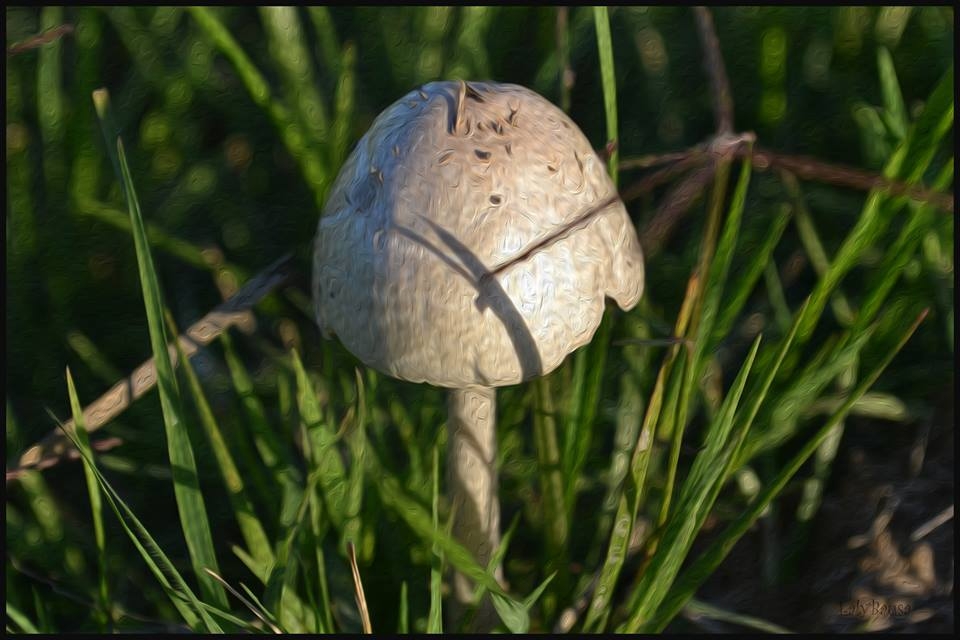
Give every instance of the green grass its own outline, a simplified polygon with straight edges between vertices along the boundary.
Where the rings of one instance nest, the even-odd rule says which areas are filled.
[[[446,434],[442,391],[390,379],[362,367],[338,342],[321,340],[312,321],[306,275],[256,307],[253,333],[233,330],[186,362],[170,340],[264,265],[293,249],[302,274],[309,273],[311,238],[328,189],[353,145],[381,109],[415,85],[443,76],[509,81],[534,86],[566,108],[598,150],[615,140],[608,168],[616,184],[628,187],[628,158],[687,147],[710,135],[712,114],[689,9],[573,8],[558,22],[555,8],[110,8],[6,9],[11,43],[69,21],[73,34],[7,59],[8,467],[69,409],[78,428],[66,431],[81,457],[7,483],[7,631],[11,632],[261,632],[350,633],[362,630],[347,548],[354,549],[374,632],[443,632],[450,570],[467,575],[492,598],[504,631],[652,632],[690,628],[679,613],[760,630],[798,629],[789,620],[765,621],[763,611],[726,611],[696,598],[697,592],[767,510],[780,509],[791,557],[765,548],[772,576],[816,550],[809,543],[851,424],[870,425],[880,442],[930,412],[930,391],[952,373],[953,219],[928,204],[881,192],[857,193],[722,159],[703,197],[648,264],[644,300],[631,312],[609,309],[593,340],[548,377],[499,392],[500,501],[506,527],[499,550],[509,587],[504,588],[452,537],[441,472]],[[857,47],[842,9],[718,9],[714,14],[732,85],[737,130],[756,130],[759,145],[875,170],[940,191],[952,189],[952,11],[927,6],[907,12],[902,38],[874,28],[881,10],[867,8]],[[86,434],[80,409],[122,373],[153,356],[160,388],[100,431]],[[627,204],[639,230],[653,217],[665,191]],[[759,67],[758,55],[780,39],[786,74]],[[107,454],[93,449],[106,435],[124,442]],[[738,477],[757,481],[750,496],[738,491]],[[560,77],[568,63],[575,73],[572,88]],[[809,265],[791,277],[792,255]],[[825,45],[831,57],[826,71],[817,63]]]

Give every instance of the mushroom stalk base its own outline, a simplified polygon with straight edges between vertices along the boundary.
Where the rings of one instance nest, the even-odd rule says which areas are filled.
[[[495,388],[472,387],[465,389],[452,389],[448,391],[448,433],[447,480],[454,520],[453,525],[453,536],[471,552],[481,567],[486,567],[500,542],[500,514],[496,462],[496,415]],[[455,605],[451,611],[451,619],[456,622],[461,618],[465,607],[471,602],[475,586],[469,578],[456,572],[453,577],[453,592]],[[491,630],[498,620],[489,598],[485,596],[473,625],[474,630]],[[499,582],[503,583],[502,568],[497,566],[495,576]]]

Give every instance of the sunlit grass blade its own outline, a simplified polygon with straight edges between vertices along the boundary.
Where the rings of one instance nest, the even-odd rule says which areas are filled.
[[[564,430],[563,451],[564,504],[567,519],[572,517],[575,498],[576,479],[580,477],[590,446],[602,389],[605,364],[611,338],[613,321],[609,313],[604,315],[591,343],[574,354],[574,382],[570,391],[572,400],[571,413]]]
[[[655,436],[658,431],[668,381],[674,371],[681,345],[674,345],[666,355],[657,374],[656,381],[645,411],[641,428],[630,459],[629,474],[618,502],[603,565],[587,611],[583,627],[583,632],[595,632],[605,628],[611,611],[611,603],[620,574],[622,570],[641,504],[646,497],[646,484]],[[683,335],[687,332],[702,282],[700,276],[695,272],[688,281],[685,296],[674,327],[674,335]]]
[[[568,479],[564,493],[564,505],[568,518],[572,511],[575,495],[574,482],[583,466],[589,447],[598,404],[606,355],[609,345],[612,320],[605,316],[588,348],[579,351],[574,357],[574,381],[571,393],[570,416],[566,424],[563,455],[564,478]],[[618,152],[615,144],[618,139],[617,92],[608,14],[606,7],[594,7],[593,15],[597,37],[597,44],[600,57],[607,141],[615,143],[607,167],[615,187],[618,181]]]
[[[247,598],[254,608],[256,608],[260,615],[268,622],[271,627],[275,626],[279,628],[281,633],[288,632],[279,625],[277,618],[267,609],[256,595],[252,591],[252,590],[243,583],[240,583],[240,587],[244,592]]]
[[[788,172],[781,172],[781,178],[794,204],[794,221],[801,242],[815,272],[820,278],[829,270],[830,260],[817,232],[813,217],[808,209],[799,183],[795,177]],[[838,286],[832,298],[832,308],[837,319],[843,326],[849,326],[853,321],[855,313],[847,297]]]
[[[882,90],[885,121],[889,130],[898,140],[902,140],[906,135],[909,122],[905,105],[891,54],[885,47],[878,47],[877,52],[878,73]]]
[[[402,634],[408,634],[410,630],[409,617],[409,613],[408,590],[407,581],[403,580],[401,584],[398,609],[398,622],[397,633]]]
[[[617,93],[613,54],[613,48],[607,6],[594,6],[593,12],[600,62],[600,70],[603,88],[606,125],[607,142],[615,143],[608,160],[608,171],[616,187],[618,183],[618,167],[619,163],[618,138]]]
[[[867,288],[868,293],[863,303],[859,314],[851,330],[856,333],[869,325],[883,307],[889,295],[904,272],[909,260],[914,254],[923,237],[923,232],[932,227],[938,214],[932,207],[915,204],[911,206],[912,212],[897,237],[885,252],[880,266],[876,271]],[[938,191],[947,189],[952,182],[954,174],[954,161],[952,157],[944,166],[932,183],[932,187]]]
[[[734,417],[739,405],[750,372],[761,342],[762,334],[756,337],[750,351],[746,356],[739,372],[724,400],[716,418],[707,429],[706,436],[681,488],[678,498],[677,509],[681,509],[688,502],[708,493],[710,487],[718,480],[714,473],[723,466],[718,464],[723,450],[729,446],[730,437],[735,423]]]
[[[677,574],[718,493],[714,489],[724,481],[723,472],[726,458],[733,455],[728,444],[729,435],[733,427],[735,414],[740,401],[760,343],[759,335],[725,399],[717,418],[708,428],[706,440],[679,492],[677,501],[661,534],[657,534],[658,550],[644,570],[628,601],[627,610],[631,612],[631,620],[645,620],[666,594]]]
[[[131,173],[127,164],[122,139],[106,127],[105,116],[110,110],[109,95],[105,88],[94,92],[94,102],[103,127],[108,150],[115,155],[128,205],[151,343],[157,374],[157,381],[165,427],[170,464],[174,472],[174,487],[181,524],[187,544],[193,570],[205,597],[221,608],[228,608],[226,594],[222,587],[203,570],[205,566],[219,572],[206,509],[197,476],[196,466],[182,407],[180,395],[167,346],[169,342],[163,318],[162,294],[154,266]]]
[[[740,538],[776,496],[780,494],[788,482],[820,445],[836,424],[843,420],[855,402],[871,387],[909,339],[926,316],[925,311],[909,326],[895,345],[885,355],[875,368],[864,377],[843,404],[803,446],[800,450],[762,490],[758,496],[736,520],[680,575],[667,597],[662,601],[655,614],[647,620],[635,616],[629,623],[624,626],[624,630],[653,632],[661,631],[691,597],[703,582],[719,565]]]
[[[415,62],[412,69],[414,82],[424,82],[445,76],[449,58],[445,49],[445,44],[452,22],[454,7],[448,6],[432,6],[423,8],[413,13],[416,26],[419,33],[418,47],[414,49],[414,55],[406,54],[407,49],[405,43],[395,42],[394,46],[404,50],[401,59],[404,63]]]
[[[204,629],[209,633],[218,633],[222,630],[210,617],[196,596],[183,579],[181,575],[144,526],[111,485],[98,470],[94,462],[90,451],[73,433],[64,431],[65,435],[79,451],[83,464],[94,473],[108,503],[116,515],[124,530],[159,583],[185,622],[194,630]]]
[[[303,131],[308,135],[307,144],[319,152],[327,147],[329,140],[329,120],[327,110],[318,88],[298,11],[296,7],[269,6],[259,8],[269,54],[280,73],[285,103],[291,106]]]
[[[94,538],[97,549],[98,567],[97,611],[95,613],[101,632],[105,632],[110,620],[111,603],[107,580],[106,550],[105,533],[102,512],[102,499],[100,487],[95,474],[88,465],[84,465],[84,472],[91,509],[94,533]],[[91,451],[87,432],[83,420],[82,407],[79,401],[70,370],[66,368],[66,377],[72,415],[74,422],[74,434],[86,451]]]
[[[809,364],[791,378],[790,383],[776,394],[776,400],[765,407],[760,420],[765,428],[752,431],[741,454],[740,462],[745,462],[758,452],[782,443],[794,433],[800,417],[799,410],[819,397],[828,384],[850,366],[868,342],[874,330],[869,327],[855,334],[848,333],[838,342],[828,341],[814,356],[809,358]],[[809,300],[799,312],[802,321],[804,311],[810,304]]]
[[[71,348],[83,361],[86,366],[103,382],[112,383],[123,377],[121,371],[114,366],[90,338],[78,330],[73,330],[66,337],[67,342]]]
[[[8,632],[35,634],[40,633],[36,625],[21,611],[8,601],[4,604],[8,621],[6,628]],[[14,623],[20,629],[10,628],[10,622]]]
[[[952,126],[954,109],[953,70],[952,65],[932,92],[921,115],[909,131],[903,142],[884,167],[883,175],[913,182],[920,180],[932,160],[940,142]],[[858,220],[837,251],[829,269],[818,282],[811,295],[811,302],[798,336],[798,343],[803,344],[811,335],[820,317],[824,306],[838,284],[854,265],[862,254],[874,241],[895,209],[904,202],[904,198],[887,198],[878,191],[870,194]]]
[[[293,633],[304,632],[314,626],[301,618],[305,611],[288,610],[283,607],[283,602],[287,594],[295,592],[292,588],[302,560],[295,551],[295,545],[311,506],[311,499],[320,481],[320,471],[314,471],[307,479],[307,484],[303,492],[292,523],[286,530],[284,539],[279,542],[274,564],[265,585],[264,608],[271,612],[279,612],[278,616],[286,628]]]
[[[380,481],[375,485],[385,506],[395,513],[421,538],[435,543],[455,569],[476,583],[485,587],[490,593],[509,599],[510,597],[497,582],[492,574],[478,564],[469,551],[447,533],[434,529],[431,514],[416,500],[408,496],[395,477],[383,473]],[[367,463],[373,465],[371,469],[381,467],[372,451]]]
[[[693,316],[694,343],[687,361],[677,407],[676,420],[671,430],[672,438],[667,478],[658,523],[662,525],[667,519],[673,494],[682,437],[687,425],[693,399],[715,344],[712,339],[714,326],[719,312],[723,293],[737,243],[751,172],[749,163],[744,162],[715,248],[710,239],[714,232],[710,230],[719,225],[719,213],[725,196],[729,164],[722,160],[717,172],[711,199],[708,226],[704,240],[705,248],[698,270],[707,275],[699,305]]]
[[[256,574],[263,575],[274,559],[267,535],[246,492],[245,484],[215,418],[191,363],[185,355],[178,340],[177,342],[178,354],[202,427],[209,442],[222,477],[235,518],[251,556],[260,569]],[[177,332],[168,314],[168,319],[172,333]]]
[[[268,627],[273,633],[278,634],[282,633],[281,629],[274,624],[264,614],[259,607],[254,604],[226,582],[222,577],[209,570],[207,572],[220,583],[252,613]],[[251,625],[241,620],[235,620],[235,624],[241,627],[250,630],[257,630]]]
[[[535,389],[535,413],[533,417],[533,429],[538,472],[542,497],[542,514],[544,546],[542,556],[547,571],[566,567],[565,550],[568,534],[568,525],[567,512],[564,502],[564,475],[562,471],[560,454],[558,447],[553,399],[549,378],[543,378],[532,382]],[[549,610],[554,604],[551,599],[546,603]]]
[[[366,466],[364,459],[368,443],[366,434],[368,415],[365,398],[366,394],[362,376],[359,369],[355,369],[356,391],[356,401],[355,408],[344,420],[344,435],[350,454],[350,462],[346,471],[346,493],[344,501],[344,523],[342,538],[344,543],[360,544],[362,536],[362,517],[361,510],[363,506]],[[362,549],[360,553],[366,557]]]
[[[319,499],[315,495],[311,495],[310,502],[310,529],[317,571],[317,582],[319,586],[319,607],[314,606],[317,632],[333,633],[336,629],[331,608],[331,596],[327,576],[326,561],[322,541],[327,528],[322,518],[322,511]],[[288,596],[291,602],[290,606],[296,609],[298,604],[294,599],[296,595],[291,591]]]
[[[339,56],[340,48],[335,25],[330,14],[329,8],[325,6],[308,6],[307,12],[316,34],[318,59],[320,59],[321,66],[325,65],[330,69],[335,71],[340,63]]]

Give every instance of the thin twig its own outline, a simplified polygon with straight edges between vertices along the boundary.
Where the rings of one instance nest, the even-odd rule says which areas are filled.
[[[21,467],[6,472],[6,482],[22,477],[24,474],[32,470],[40,471],[53,466],[64,460],[76,460],[80,458],[80,453],[75,449],[70,449],[60,456],[55,456],[45,457],[39,460],[35,465],[26,467]],[[91,447],[94,451],[101,452],[109,451],[123,444],[123,440],[116,437],[107,437],[90,443]]]
[[[670,181],[690,169],[706,162],[708,155],[702,146],[677,154],[680,158],[668,166],[643,178],[621,191],[621,197],[626,203],[650,193],[657,187]]]
[[[684,151],[661,154],[652,154],[625,159],[621,160],[618,167],[620,171],[636,169],[644,169],[665,164],[677,162],[686,159],[693,151],[702,150],[702,146],[698,146],[693,149],[689,149]]]
[[[897,196],[907,196],[930,204],[945,211],[952,212],[954,207],[953,193],[933,191],[921,185],[910,184],[899,180],[887,178],[879,174],[847,166],[828,163],[806,156],[786,155],[760,148],[753,148],[752,163],[757,169],[762,170],[772,167],[789,171],[801,179],[817,181],[867,191],[875,189],[884,189]]]
[[[366,634],[372,634],[372,627],[358,566],[356,560],[355,548],[353,542],[348,542],[347,547],[348,557],[353,577],[355,592],[355,599],[360,614],[363,632]]]
[[[670,190],[664,198],[662,203],[654,216],[639,232],[641,244],[648,259],[656,254],[669,237],[672,231],[683,215],[703,193],[706,186],[713,178],[717,166],[715,162],[710,162],[705,166],[699,168]]]
[[[712,15],[706,7],[699,6],[693,8],[698,35],[704,50],[704,63],[710,82],[716,122],[716,130],[719,135],[733,133],[733,126],[734,108],[731,91]]]
[[[954,505],[951,505],[936,516],[919,527],[911,534],[910,538],[912,542],[917,542],[929,534],[937,528],[950,520],[954,518]]]
[[[291,275],[292,254],[278,260],[247,282],[233,297],[221,304],[187,329],[177,340],[187,357],[191,356],[230,327],[248,319],[249,310],[264,297],[287,281]],[[150,358],[99,398],[87,406],[83,412],[85,425],[88,432],[95,431],[127,409],[133,402],[154,387],[158,378],[154,359]],[[48,467],[60,460],[73,446],[60,429],[55,429],[42,440],[28,449],[19,459],[17,468],[6,471],[6,481],[19,477],[19,472],[29,468]],[[176,344],[169,344],[168,349],[175,364],[177,357]],[[64,422],[64,428],[69,430],[73,423],[72,419]]]

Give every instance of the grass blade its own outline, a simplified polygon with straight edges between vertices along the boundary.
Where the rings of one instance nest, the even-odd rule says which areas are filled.
[[[909,132],[905,140],[887,163],[883,171],[884,176],[914,182],[920,180],[933,158],[939,143],[952,126],[954,107],[953,69],[952,65],[932,92],[920,117]],[[829,269],[817,283],[811,296],[811,301],[798,336],[798,343],[803,344],[810,337],[822,314],[822,309],[838,284],[882,230],[897,206],[905,201],[903,197],[890,199],[875,190],[869,197],[861,215],[837,252]]]
[[[85,465],[84,472],[91,508],[98,563],[98,586],[97,597],[98,607],[95,615],[102,632],[106,631],[107,627],[111,622],[110,618],[111,604],[106,575],[106,558],[105,535],[102,512],[102,498],[100,488],[94,472],[90,467]],[[82,415],[82,406],[79,401],[69,367],[65,370],[71,409],[74,422],[74,435],[87,451],[91,450]]]
[[[926,315],[926,310],[912,323],[878,364],[849,395],[846,400],[773,480],[767,484],[743,514],[722,533],[720,537],[693,563],[684,571],[658,609],[656,615],[648,621],[634,620],[634,624],[625,625],[626,630],[653,632],[662,630],[692,596],[700,585],[719,565],[735,544],[767,506],[783,489],[787,483],[830,433],[835,425],[843,420],[855,402],[871,387],[909,339]]]
[[[267,113],[292,157],[297,161],[307,184],[314,193],[317,206],[322,208],[324,195],[329,178],[322,160],[308,144],[306,136],[286,106],[274,99],[266,80],[211,8],[194,6],[188,9],[198,25],[206,35],[235,68],[255,104]]]
[[[713,331],[712,340],[716,343],[729,333],[738,315],[746,303],[750,294],[763,272],[765,267],[770,263],[774,250],[778,244],[791,218],[791,209],[785,205],[775,217],[766,233],[762,245],[752,252],[748,264],[739,270],[740,276],[733,285],[731,291],[722,297],[727,301],[720,312]]]
[[[409,620],[408,586],[406,580],[401,582],[400,595],[398,609],[398,626],[397,630],[398,634],[408,634],[410,629]]]
[[[197,475],[195,461],[182,408],[180,395],[167,346],[169,342],[164,325],[162,295],[154,266],[132,177],[126,161],[122,140],[106,127],[103,116],[110,111],[109,94],[104,88],[94,92],[94,102],[103,125],[108,148],[115,148],[132,227],[152,349],[157,371],[157,385],[160,397],[171,467],[174,472],[174,487],[181,524],[185,536],[193,570],[205,597],[224,609],[228,608],[226,591],[203,570],[207,567],[219,572],[206,510]]]
[[[178,339],[177,344],[179,358],[203,428],[209,442],[221,474],[236,521],[253,560],[259,568],[254,575],[264,575],[274,559],[270,544],[265,531],[246,492],[245,485],[215,418],[191,363],[184,353]],[[171,332],[176,333],[172,318],[168,316]]]
[[[431,519],[432,527],[435,537],[431,547],[431,564],[429,588],[430,594],[430,603],[427,620],[426,633],[443,633],[442,612],[442,603],[441,586],[443,566],[443,552],[436,538],[440,536],[439,519],[439,449],[434,446],[432,462],[432,480]]]
[[[347,493],[348,485],[344,467],[336,446],[337,437],[330,426],[323,420],[321,409],[311,382],[295,349],[291,355],[296,375],[298,404],[303,422],[311,445],[310,460],[312,468],[319,473],[319,485],[324,497],[326,511],[335,527],[342,532],[347,518]],[[345,545],[341,544],[341,551],[345,551]]]
[[[909,122],[905,105],[891,54],[885,47],[878,47],[877,54],[878,69],[883,99],[885,121],[891,133],[893,133],[897,140],[902,140],[906,135]]]
[[[78,450],[83,464],[93,472],[104,492],[104,496],[119,520],[121,525],[160,584],[186,623],[193,629],[197,630],[201,628],[201,623],[208,633],[218,633],[223,631],[209,616],[199,600],[183,579],[172,563],[130,508],[126,504],[112,486],[97,469],[90,451],[76,437],[73,433],[65,431],[66,436]]]
[[[616,99],[617,94],[612,41],[607,6],[592,7],[600,61],[600,69],[603,88],[606,123],[607,143],[613,143],[613,147],[608,160],[608,170],[615,187],[618,183],[619,152],[617,148],[618,144],[618,124]]]
[[[19,632],[24,633],[35,634],[39,633],[37,627],[30,621],[28,617],[7,600],[5,609],[8,620],[20,627]],[[11,629],[8,622],[7,627],[7,632],[18,632],[14,629]]]

